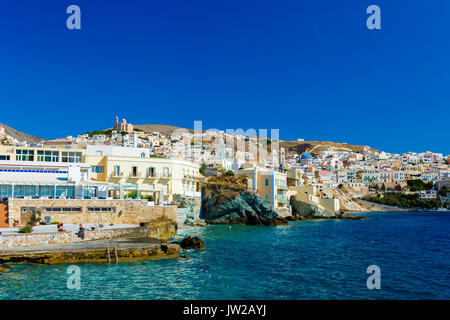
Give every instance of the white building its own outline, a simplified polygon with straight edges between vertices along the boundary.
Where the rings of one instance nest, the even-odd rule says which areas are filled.
[[[433,189],[431,190],[420,191],[420,199],[425,200],[432,200],[437,199],[437,191]]]

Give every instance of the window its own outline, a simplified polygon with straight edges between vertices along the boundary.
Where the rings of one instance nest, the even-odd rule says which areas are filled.
[[[267,186],[269,186],[269,179],[265,179],[264,181],[264,185]]]
[[[72,186],[56,186],[56,197],[74,198],[74,187]]]
[[[81,162],[81,152],[62,152],[62,162],[79,163]]]
[[[10,156],[2,155],[0,155],[0,160],[10,160]]]
[[[103,156],[103,151],[96,151],[96,156]]]
[[[268,201],[269,201],[269,195],[266,194],[265,196],[265,200]]]
[[[168,177],[169,175],[169,168],[165,167],[163,169],[163,175],[164,177]]]
[[[38,150],[37,153],[37,161],[54,162],[59,162],[59,152],[57,151],[50,151]]]
[[[87,199],[97,197],[98,189],[98,187],[90,186],[85,186],[87,187],[83,187],[84,192],[83,193],[83,198]]]
[[[104,167],[102,166],[92,166],[91,169],[92,172],[95,173],[104,173]]]
[[[16,160],[19,161],[34,161],[34,150],[25,150],[17,149],[16,152]]]
[[[114,165],[114,170],[113,175],[116,176],[120,176],[120,166],[116,165],[115,167]]]
[[[88,207],[88,212],[115,212],[115,208],[113,207]]]
[[[30,196],[35,196],[36,194],[36,186],[30,185],[16,185],[14,188],[14,195],[15,197]]]
[[[137,172],[137,168],[138,167],[134,166],[132,168],[132,176],[135,177],[138,175]]]
[[[48,186],[42,185],[40,186],[39,187],[39,196],[42,197],[53,197],[54,195],[55,188],[52,186]]]
[[[156,171],[154,167],[149,167],[148,170],[148,176],[150,177],[154,177],[155,175],[155,173]]]
[[[45,210],[43,211],[50,212],[81,212],[81,207],[48,207],[43,209]]]
[[[12,195],[12,186],[10,185],[0,185],[0,196],[3,197],[8,197]]]

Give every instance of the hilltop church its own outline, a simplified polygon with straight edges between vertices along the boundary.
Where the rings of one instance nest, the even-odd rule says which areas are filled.
[[[118,118],[116,115],[116,120],[115,122],[114,129],[120,132],[124,131],[125,132],[129,133],[133,133],[134,131],[133,125],[131,123],[127,123],[126,119],[122,119],[122,120],[119,124]]]

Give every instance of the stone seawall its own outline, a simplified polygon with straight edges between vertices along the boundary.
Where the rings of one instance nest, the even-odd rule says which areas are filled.
[[[0,250],[13,250],[19,247],[25,247],[41,245],[60,244],[93,240],[116,238],[121,238],[125,237],[130,238],[147,237],[149,233],[149,227],[137,227],[133,228],[128,228],[114,229],[85,231],[85,238],[84,241],[73,232],[64,231],[66,232],[43,233],[17,234],[0,236]],[[156,233],[152,231],[152,236]]]
[[[14,221],[20,225],[25,225],[27,216],[23,211],[41,209],[42,211],[42,217],[49,216],[51,220],[68,224],[93,223],[112,224],[138,224],[142,222],[148,222],[166,220],[176,224],[177,220],[177,210],[176,206],[149,206],[149,202],[145,200],[123,200],[118,199],[112,200],[86,199],[56,199],[51,200],[47,199],[10,199],[8,205],[8,214],[9,226],[13,227]]]

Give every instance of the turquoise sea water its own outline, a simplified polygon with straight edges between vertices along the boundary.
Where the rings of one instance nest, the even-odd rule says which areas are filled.
[[[206,249],[199,251],[187,251],[188,259],[166,260],[113,264],[81,264],[81,290],[67,288],[67,266],[14,265],[8,273],[0,274],[0,299],[450,299],[450,212],[435,213],[376,213],[364,214],[370,219],[359,221],[341,220],[307,221],[294,222],[287,226],[267,227],[245,226],[215,226],[185,231],[184,234],[194,234],[205,240]],[[369,265],[378,265],[381,269],[381,290],[368,290],[366,286],[366,270]]]

